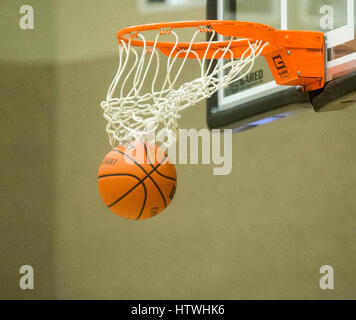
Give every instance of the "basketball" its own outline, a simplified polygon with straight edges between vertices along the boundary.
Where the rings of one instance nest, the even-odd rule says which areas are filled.
[[[176,170],[174,165],[168,157],[169,156],[154,144],[135,141],[123,146],[119,146],[110,151],[103,159],[98,171],[98,187],[100,195],[103,201],[111,211],[122,217],[135,220],[141,220],[150,218],[162,212],[169,204],[173,198],[175,193],[177,182]]]

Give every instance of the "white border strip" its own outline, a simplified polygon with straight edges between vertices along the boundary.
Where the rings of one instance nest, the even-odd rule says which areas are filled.
[[[354,52],[352,53],[338,58],[327,62],[327,68],[331,68],[337,66],[341,64],[344,64],[351,61],[356,60],[356,52]]]
[[[288,11],[287,0],[281,0],[280,4],[281,18],[281,24],[280,28],[283,30],[287,30],[288,28]]]
[[[275,88],[285,89],[275,83],[275,81],[271,81],[260,85],[253,88],[247,89],[241,92],[224,97],[223,104],[223,105],[227,105],[232,103],[236,103],[236,98],[238,95],[238,99],[239,103],[242,103],[251,100],[251,97],[256,98],[256,95],[263,92],[268,91],[274,92],[276,91],[271,89],[277,89]]]

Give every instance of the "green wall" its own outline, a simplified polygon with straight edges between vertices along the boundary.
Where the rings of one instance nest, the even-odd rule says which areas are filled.
[[[169,14],[141,15],[136,12],[136,1],[80,1],[55,1],[51,10],[45,7],[48,1],[33,1],[35,10],[45,8],[53,18],[37,25],[31,37],[38,33],[32,52],[43,56],[36,62],[25,52],[1,57],[1,142],[3,170],[0,177],[3,182],[0,221],[1,244],[0,249],[0,298],[115,299],[277,299],[281,298],[356,299],[355,250],[356,166],[355,129],[356,107],[337,112],[317,114],[311,111],[233,136],[233,170],[229,176],[214,176],[211,165],[177,165],[178,189],[174,200],[166,212],[151,220],[139,222],[125,220],[111,213],[100,200],[96,185],[96,172],[102,158],[110,148],[104,131],[105,123],[99,106],[117,66],[115,32],[122,26],[163,20],[205,18],[204,7],[178,11]],[[201,128],[206,126],[205,102],[183,112],[181,128]],[[32,264],[35,269],[35,291],[22,291],[18,286],[18,267],[23,264]],[[335,272],[335,291],[322,291],[319,287],[319,267],[325,264],[333,265]],[[9,28],[16,35],[8,40],[19,48],[27,46],[26,41]],[[12,12],[16,1],[1,2],[1,8]],[[53,30],[47,42],[40,40],[49,30]],[[37,51],[38,44],[44,45],[45,49]]]

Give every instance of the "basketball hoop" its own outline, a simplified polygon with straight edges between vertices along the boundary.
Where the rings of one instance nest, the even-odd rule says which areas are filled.
[[[112,146],[134,140],[159,141],[168,146],[175,140],[181,111],[211,96],[220,89],[224,88],[246,76],[253,68],[256,58],[263,54],[277,84],[298,86],[307,91],[319,89],[324,86],[325,70],[324,36],[322,32],[284,30],[277,30],[267,25],[256,23],[233,21],[201,20],[151,24],[130,27],[120,30],[117,35],[119,46],[119,67],[107,93],[106,100],[100,103],[107,123],[106,129]],[[214,41],[217,33],[229,38],[222,41]],[[180,82],[182,73],[191,77],[190,81]],[[186,35],[190,31],[189,41],[181,41]],[[199,40],[202,34],[209,40]],[[198,72],[194,75],[190,75],[194,71]]]

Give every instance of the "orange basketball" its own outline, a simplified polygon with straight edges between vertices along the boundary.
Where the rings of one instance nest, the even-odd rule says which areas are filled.
[[[127,145],[117,147],[110,151],[104,158],[98,170],[98,186],[101,197],[110,210],[124,218],[139,220],[150,218],[158,214],[169,205],[175,193],[177,181],[175,166],[168,157],[166,153],[153,144],[134,141]]]

